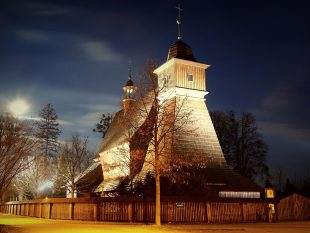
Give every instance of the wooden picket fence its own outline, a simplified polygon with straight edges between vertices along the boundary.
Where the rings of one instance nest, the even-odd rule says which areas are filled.
[[[300,221],[301,220],[310,220],[310,198],[297,194],[293,194],[291,195],[286,197],[280,200],[280,201],[277,207],[278,211],[278,217],[279,221],[296,220]]]
[[[148,200],[128,198],[76,198],[72,199],[66,198],[47,198],[45,199],[35,200],[20,202],[8,202],[0,205],[0,211],[3,213],[51,219],[78,220],[101,221],[126,222],[155,222],[155,200]],[[268,202],[264,199],[232,199],[204,200],[193,200],[186,198],[173,198],[162,198],[161,206],[162,218],[162,222],[167,223],[227,223],[267,221],[268,217]]]

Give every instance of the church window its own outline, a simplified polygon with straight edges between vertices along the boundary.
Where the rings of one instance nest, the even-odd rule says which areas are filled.
[[[193,82],[193,75],[191,74],[187,74],[187,79],[189,82]]]
[[[167,83],[167,81],[166,77],[164,77],[162,83],[164,84],[161,86],[166,87]]]
[[[163,82],[162,80],[163,84],[163,88],[167,88],[169,83],[170,75],[165,75],[163,78]]]
[[[260,198],[260,192],[253,192],[249,191],[251,192],[235,191],[220,191],[219,193],[219,197],[224,198]]]

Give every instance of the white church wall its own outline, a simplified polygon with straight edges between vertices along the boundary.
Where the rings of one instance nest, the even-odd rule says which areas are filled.
[[[99,155],[100,155],[100,159],[103,166],[104,186],[105,187],[107,187],[112,186],[108,183],[114,183],[122,177],[129,175],[130,170],[129,168],[130,158],[129,147],[129,143],[127,142],[112,148],[106,151],[101,152]]]

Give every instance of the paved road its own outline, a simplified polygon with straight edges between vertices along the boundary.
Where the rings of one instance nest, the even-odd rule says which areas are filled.
[[[100,233],[106,233],[110,232],[119,233],[173,233],[183,233],[187,232],[194,233],[210,232],[217,233],[227,233],[231,232],[236,233],[310,233],[310,221],[300,222],[294,222],[276,223],[270,224],[266,223],[238,224],[227,224],[219,225],[221,224],[198,225],[164,225],[161,227],[157,227],[152,225],[113,223],[92,222],[80,221],[50,220],[34,218],[0,214],[0,233]]]

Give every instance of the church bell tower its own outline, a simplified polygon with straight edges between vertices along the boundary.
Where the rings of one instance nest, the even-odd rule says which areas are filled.
[[[128,80],[123,88],[123,99],[122,101],[124,114],[126,114],[130,111],[132,107],[134,102],[135,102],[135,95],[137,88],[138,87],[134,86],[134,83],[131,76],[131,68],[129,68],[129,71]]]
[[[212,122],[208,111],[205,97],[208,94],[206,84],[206,69],[210,66],[198,61],[195,57],[190,46],[183,41],[181,36],[180,29],[181,20],[180,17],[180,7],[178,7],[179,12],[179,16],[177,20],[178,30],[178,34],[177,41],[170,46],[166,62],[153,71],[158,77],[158,86],[160,89],[159,99],[165,100],[174,98],[176,101],[176,106],[183,106],[187,112],[191,113],[192,124],[186,126],[191,133],[175,135],[174,148],[174,154],[184,156],[189,156],[200,158],[205,161],[211,167],[222,167],[227,166]],[[185,104],[181,103],[183,100]]]
[[[205,70],[210,66],[203,63],[198,62],[195,58],[192,51],[191,47],[182,41],[181,30],[181,8],[179,4],[176,8],[178,10],[177,27],[178,28],[177,41],[171,45],[169,49],[166,63],[157,68],[154,72],[158,77],[159,87],[164,91],[174,91],[175,95],[191,97],[204,99],[204,96],[207,94],[206,89],[206,83]]]
[[[167,61],[153,72],[158,76],[159,86],[164,92],[173,89],[176,95],[183,95],[188,97],[199,98],[203,99],[207,93],[206,88],[206,81],[205,70],[210,66],[199,62],[195,59],[191,49],[189,45],[188,45],[179,38],[175,43],[170,46],[168,53]]]

